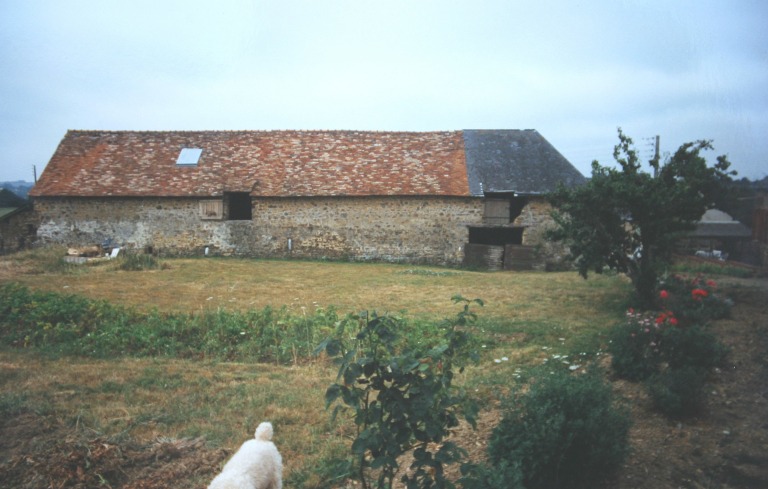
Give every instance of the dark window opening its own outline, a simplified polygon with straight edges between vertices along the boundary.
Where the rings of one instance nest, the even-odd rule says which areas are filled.
[[[234,192],[225,194],[228,206],[228,220],[252,220],[252,206],[250,194],[247,192]]]
[[[524,228],[520,227],[507,227],[503,228],[497,227],[469,227],[469,242],[473,244],[479,244],[497,246],[502,246],[510,244],[522,244]]]
[[[510,201],[510,223],[515,221],[516,218],[519,217],[528,202],[526,198],[522,197],[513,197]]]

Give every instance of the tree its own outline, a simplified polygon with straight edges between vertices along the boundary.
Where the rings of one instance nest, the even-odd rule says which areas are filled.
[[[586,185],[572,188],[561,186],[550,195],[556,227],[548,234],[551,238],[567,245],[579,273],[586,278],[589,272],[601,273],[607,269],[626,274],[631,280],[641,306],[652,306],[655,298],[654,292],[659,274],[669,263],[674,245],[680,235],[695,228],[695,224],[707,209],[713,207],[717,199],[721,197],[734,172],[728,170],[730,163],[725,156],[718,156],[715,164],[710,167],[700,152],[713,149],[711,141],[701,140],[684,144],[662,164],[658,159],[650,160],[649,165],[653,172],[644,171],[631,139],[618,129],[619,142],[614,149],[614,156],[619,168],[603,167],[596,160],[592,164],[592,178]]]

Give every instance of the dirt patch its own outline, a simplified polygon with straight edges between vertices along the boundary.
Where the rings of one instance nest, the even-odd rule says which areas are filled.
[[[133,489],[149,489],[183,487],[204,487],[212,479],[221,463],[229,455],[224,449],[208,450],[203,439],[168,440],[160,439],[145,445],[130,441],[120,442],[89,435],[85,430],[61,425],[55,418],[31,413],[23,413],[2,422],[0,449],[1,458],[0,474],[4,487],[25,488],[86,488],[99,487]]]
[[[613,382],[617,392],[631,402],[634,425],[630,433],[632,453],[621,471],[605,487],[620,489],[713,488],[768,488],[768,320],[768,287],[764,281],[732,285],[726,293],[735,300],[732,317],[714,324],[714,329],[731,350],[726,366],[712,375],[705,407],[699,416],[683,421],[670,420],[654,412],[643,386],[617,380]],[[25,488],[81,488],[100,487],[130,489],[204,488],[230,453],[222,449],[211,449],[202,439],[184,440],[155,440],[149,443],[107,439],[80,426],[66,425],[54,416],[21,412],[0,421],[0,478],[4,487]],[[484,457],[489,435],[498,422],[499,412],[482,413],[477,432],[467,428],[458,429],[454,441],[467,448],[475,460]]]

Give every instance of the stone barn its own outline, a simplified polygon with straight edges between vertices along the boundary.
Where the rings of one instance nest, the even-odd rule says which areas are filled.
[[[387,261],[447,265],[467,265],[494,268],[539,265],[550,259],[541,233],[551,220],[544,195],[559,184],[578,185],[586,179],[536,130],[466,130],[442,132],[300,131],[179,131],[157,132],[121,131],[68,131],[30,194],[40,219],[37,241],[77,246],[106,242],[167,255],[201,255],[205,253],[259,257]]]
[[[29,247],[35,239],[37,218],[27,200],[20,197],[8,189],[2,188],[0,192],[0,254],[12,253],[23,250]]]

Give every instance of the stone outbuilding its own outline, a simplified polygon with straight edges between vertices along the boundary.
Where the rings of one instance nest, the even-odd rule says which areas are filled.
[[[7,254],[23,250],[29,247],[35,239],[37,218],[29,202],[7,189],[3,188],[0,191],[0,254]]]
[[[702,257],[709,258],[742,260],[748,247],[752,240],[752,231],[740,222],[735,220],[728,214],[718,209],[708,209],[696,224],[696,228],[690,232],[681,240],[685,254],[692,254]]]
[[[511,256],[522,257],[523,268],[556,259],[543,242],[542,231],[551,221],[544,196],[561,184],[572,186],[587,180],[536,130],[466,130],[439,132],[306,131],[196,131],[190,132],[68,131],[30,194],[40,218],[37,240],[75,246],[106,242],[167,255],[227,254],[257,257],[363,260],[513,268]]]

